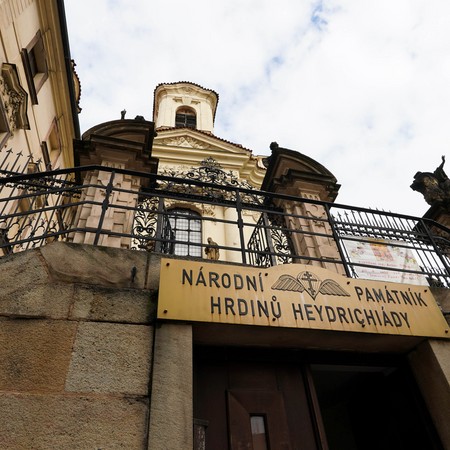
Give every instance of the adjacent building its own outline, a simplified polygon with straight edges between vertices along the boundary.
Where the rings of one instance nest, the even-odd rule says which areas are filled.
[[[66,167],[74,166],[72,140],[79,136],[78,111],[79,85],[70,56],[67,31],[62,1],[53,1],[25,0],[21,1],[5,0],[0,3],[0,31],[1,37],[0,58],[0,144],[2,167],[14,172],[25,172]]]

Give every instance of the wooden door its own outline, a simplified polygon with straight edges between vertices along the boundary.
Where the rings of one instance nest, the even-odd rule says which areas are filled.
[[[228,413],[230,446],[232,449],[247,450],[263,450],[272,449],[287,450],[292,448],[283,397],[282,393],[278,391],[265,391],[236,389],[228,391]]]
[[[233,360],[235,361],[201,361],[196,364],[195,418],[208,421],[206,436],[206,449],[223,450],[313,450],[317,448],[313,422],[301,367],[297,364]]]

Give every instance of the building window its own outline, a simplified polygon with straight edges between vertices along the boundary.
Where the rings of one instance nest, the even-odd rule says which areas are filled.
[[[173,239],[182,242],[177,242],[174,246],[174,254],[181,256],[191,256],[200,257],[202,256],[201,239],[201,215],[189,209],[179,208],[174,208],[169,211],[169,215],[168,217],[172,232]]]
[[[48,77],[48,71],[45,52],[44,44],[41,32],[39,30],[38,32],[26,48],[22,49],[21,54],[28,85],[30,97],[33,104],[38,104],[37,94]]]
[[[184,108],[179,108],[176,113],[175,126],[176,127],[180,127],[180,128],[184,127],[196,129],[196,115],[195,111],[189,108],[183,107]]]
[[[45,170],[55,170],[61,167],[61,161],[62,146],[58,126],[56,120],[54,120],[51,127],[46,140],[41,143],[41,148],[45,165]]]

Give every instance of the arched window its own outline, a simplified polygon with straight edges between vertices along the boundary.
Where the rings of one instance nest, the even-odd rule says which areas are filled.
[[[196,114],[194,110],[190,108],[184,107],[182,107],[177,110],[176,114],[175,123],[175,127],[181,127],[196,128]]]
[[[181,256],[189,256],[202,257],[202,249],[201,245],[202,240],[201,225],[201,215],[189,209],[179,208],[170,209],[168,217],[172,233],[173,239],[182,242],[174,244],[174,254]],[[192,244],[200,244],[198,245],[190,245]]]

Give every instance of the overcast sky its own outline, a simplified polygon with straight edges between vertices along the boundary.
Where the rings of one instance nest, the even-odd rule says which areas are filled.
[[[154,88],[161,82],[191,81],[220,94],[214,134],[253,150],[254,155],[268,155],[270,142],[277,141],[280,146],[304,153],[327,167],[342,186],[336,202],[421,216],[429,209],[422,196],[409,188],[417,171],[433,171],[441,162],[441,155],[449,154],[450,130],[450,1],[446,0],[166,0],[65,0],[71,50],[82,85],[80,124],[82,132],[99,123],[120,118],[120,111],[125,108],[129,119],[141,114],[151,121]],[[445,169],[450,175],[450,157]]]

